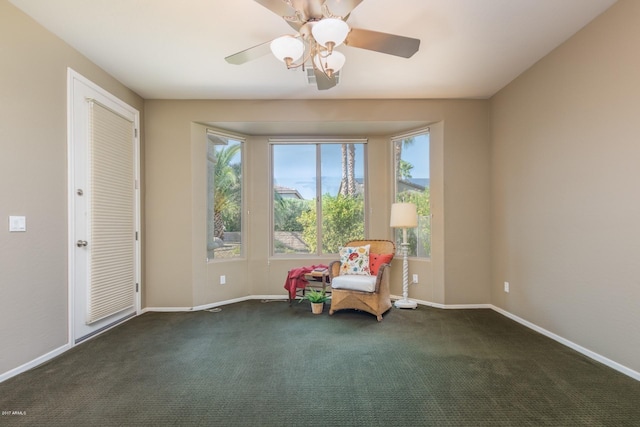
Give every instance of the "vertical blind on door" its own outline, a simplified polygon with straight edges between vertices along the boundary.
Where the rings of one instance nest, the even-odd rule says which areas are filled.
[[[89,138],[90,188],[90,260],[87,325],[103,319],[135,305],[135,228],[134,123],[93,100],[90,100]]]

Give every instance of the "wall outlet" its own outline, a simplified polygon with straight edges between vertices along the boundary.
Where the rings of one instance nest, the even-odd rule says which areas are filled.
[[[415,284],[419,283],[419,279],[418,274],[413,274],[413,278],[412,282]]]
[[[9,216],[9,231],[12,232],[25,232],[26,230],[26,217],[24,216]]]
[[[504,282],[504,292],[509,293],[510,290],[510,286],[509,282]]]
[[[222,285],[226,284],[226,277],[225,275],[221,275],[220,278],[220,284]]]

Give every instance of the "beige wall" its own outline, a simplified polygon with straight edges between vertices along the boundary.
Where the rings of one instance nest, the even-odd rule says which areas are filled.
[[[0,336],[3,342],[0,346],[0,375],[65,345],[68,341],[67,244],[67,162],[66,113],[67,67],[71,67],[142,112],[142,99],[116,81],[77,52],[33,21],[5,0],[0,0],[0,293]],[[27,231],[23,233],[8,233],[8,219],[9,215],[25,215],[27,220]]]
[[[269,258],[269,160],[268,136],[249,136],[246,145],[246,197],[249,214],[246,226],[247,258],[240,261],[206,263],[205,243],[206,179],[204,137],[204,127],[194,123],[219,122],[253,122],[378,121],[407,121],[432,123],[432,143],[434,147],[434,224],[438,224],[434,237],[434,260],[411,263],[411,272],[421,275],[421,283],[411,287],[411,297],[442,304],[485,303],[489,302],[490,246],[488,101],[427,101],[423,100],[349,101],[196,101],[148,100],[145,105],[147,141],[146,152],[146,264],[146,303],[148,307],[194,307],[251,295],[285,295],[283,284],[288,269],[313,262],[329,262],[331,258],[310,260]],[[390,238],[391,232],[388,226],[391,197],[391,154],[389,138],[371,135],[368,146],[370,219],[369,236],[373,238]],[[401,294],[400,263],[395,260],[393,293]],[[219,275],[226,275],[227,285],[219,285]]]
[[[621,0],[580,32],[498,93],[491,101],[492,113],[493,261],[492,302],[503,309],[636,371],[640,371],[640,192],[640,143],[637,126],[640,115],[640,1]],[[510,281],[511,292],[507,294],[502,291],[503,281]]]

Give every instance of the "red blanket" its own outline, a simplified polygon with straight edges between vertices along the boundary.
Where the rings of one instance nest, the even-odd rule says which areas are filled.
[[[315,265],[303,267],[296,268],[289,271],[285,282],[284,287],[289,293],[289,299],[291,300],[295,299],[297,289],[300,288],[300,289],[305,288],[308,282],[305,277],[305,275],[313,271],[313,270],[322,268],[325,269],[329,267],[325,265],[321,264],[319,265]]]

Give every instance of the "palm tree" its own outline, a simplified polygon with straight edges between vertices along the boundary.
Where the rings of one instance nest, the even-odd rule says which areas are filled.
[[[405,160],[401,159],[398,165],[398,178],[404,180],[411,178],[412,178],[411,170],[413,169],[413,165]]]
[[[223,214],[231,215],[236,214],[240,208],[239,199],[240,201],[239,184],[241,178],[231,163],[234,158],[241,148],[241,144],[237,144],[227,146],[215,151],[213,181],[214,179],[213,210],[213,237],[223,239],[225,228]]]
[[[355,146],[353,143],[349,143],[347,148],[348,148],[347,170],[348,196],[355,196],[356,192],[355,177]]]
[[[348,188],[347,165],[347,144],[341,144],[342,176],[340,188],[340,195],[346,196],[348,192]]]
[[[410,172],[413,167],[410,162],[402,159],[402,154],[403,148],[407,147],[412,145],[415,141],[414,137],[410,137],[399,141],[395,141],[395,145],[394,149],[395,153],[396,175],[396,179],[397,181],[402,179],[411,178],[411,172]]]
[[[344,196],[353,196],[356,194],[355,171],[355,145],[351,142],[350,144],[341,144],[342,164],[342,176],[340,190],[340,194]]]

